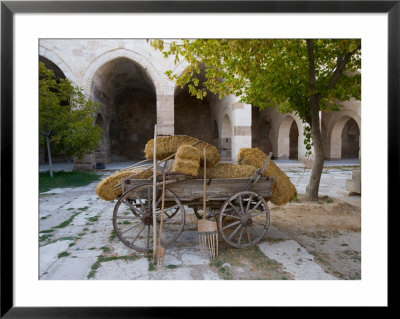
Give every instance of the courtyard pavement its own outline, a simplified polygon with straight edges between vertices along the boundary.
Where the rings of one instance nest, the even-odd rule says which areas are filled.
[[[123,245],[114,234],[111,218],[115,202],[104,201],[97,196],[95,190],[97,181],[83,187],[53,189],[40,195],[40,208],[39,217],[40,223],[39,246],[40,261],[39,274],[40,280],[127,280],[174,279],[215,280],[222,279],[220,272],[210,265],[209,260],[202,258],[199,253],[197,223],[187,225],[177,241],[165,250],[165,261],[162,267],[154,267],[147,257]],[[262,253],[267,257],[280,263],[285,271],[295,279],[337,279],[323,270],[309,253],[299,244],[271,225],[267,233],[267,240],[258,245]],[[346,179],[351,179],[351,168],[345,167],[324,170],[321,179],[320,194],[340,198],[360,207],[361,196],[349,196],[345,191]],[[297,162],[277,162],[291,179],[300,194],[304,193],[311,171]],[[105,176],[112,174],[110,167],[115,167],[115,171],[132,163],[119,163],[107,166],[107,171],[97,171]],[[56,169],[66,170],[71,163],[55,164]],[[348,166],[357,165],[340,162],[330,166]],[[185,207],[188,216],[193,215],[193,210]],[[280,239],[274,242],[274,238]]]

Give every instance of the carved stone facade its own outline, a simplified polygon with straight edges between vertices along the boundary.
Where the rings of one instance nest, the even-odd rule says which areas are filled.
[[[144,159],[143,149],[146,142],[153,137],[153,128],[156,123],[159,135],[184,134],[204,140],[218,147],[223,160],[236,161],[238,150],[243,147],[258,147],[267,153],[272,151],[275,158],[285,158],[305,160],[305,151],[303,134],[304,126],[300,119],[294,114],[281,114],[275,109],[261,110],[239,102],[235,96],[228,96],[221,100],[217,96],[209,95],[203,100],[198,100],[190,95],[186,90],[176,87],[175,83],[167,78],[164,72],[170,70],[179,74],[187,68],[187,62],[181,61],[176,66],[172,58],[165,59],[161,53],[153,49],[145,39],[41,39],[39,43],[39,58],[50,67],[82,88],[87,97],[102,104],[102,108],[94,117],[94,124],[103,128],[103,139],[98,150],[79,161],[75,159],[76,167],[90,168],[95,162],[127,161]],[[361,103],[353,100],[346,103],[341,112],[321,113],[321,127],[327,159],[339,159],[345,157],[358,157],[360,153]],[[45,160],[43,153],[41,161]]]

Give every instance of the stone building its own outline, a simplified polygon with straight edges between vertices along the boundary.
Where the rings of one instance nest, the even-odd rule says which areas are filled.
[[[197,99],[168,79],[164,72],[168,70],[181,74],[187,67],[187,62],[181,61],[176,66],[172,57],[165,59],[161,53],[153,49],[145,39],[40,39],[39,44],[39,59],[55,72],[58,77],[65,77],[82,88],[87,97],[102,104],[102,108],[94,117],[94,124],[103,128],[104,135],[99,149],[82,160],[75,159],[75,167],[89,168],[96,162],[109,162],[139,160],[144,158],[143,150],[146,142],[153,137],[154,124],[157,124],[159,135],[186,134],[206,141],[216,146],[220,151],[222,159],[235,161],[239,149],[243,147],[257,147],[268,153],[272,150],[274,158],[287,158],[305,161],[305,152],[303,133],[304,125],[295,114],[282,114],[272,108],[261,111],[250,105],[240,103],[235,96],[228,96],[221,100],[217,97],[209,94],[203,101]],[[327,159],[358,158],[360,153],[361,101],[352,100],[347,102],[340,112],[321,112],[321,128]],[[42,164],[46,159],[45,150],[42,150],[40,160]],[[58,160],[66,160],[61,156]]]

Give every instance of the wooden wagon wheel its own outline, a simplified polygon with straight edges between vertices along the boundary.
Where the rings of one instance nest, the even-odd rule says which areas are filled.
[[[244,191],[235,194],[224,202],[218,217],[218,226],[221,237],[223,238],[225,242],[234,247],[239,248],[251,247],[258,243],[265,235],[268,229],[270,220],[270,212],[268,206],[263,197],[256,193],[251,191]]]
[[[153,188],[152,184],[142,184],[126,191],[119,199],[114,207],[113,218],[113,222],[114,230],[119,239],[129,248],[144,252],[152,250],[153,244],[153,215],[152,208]],[[169,200],[165,201],[163,228],[161,244],[164,247],[171,245],[179,236],[183,230],[185,222],[185,211],[183,206],[175,194],[166,187],[165,197]],[[161,186],[156,188],[156,210],[157,222],[160,223],[161,209]]]

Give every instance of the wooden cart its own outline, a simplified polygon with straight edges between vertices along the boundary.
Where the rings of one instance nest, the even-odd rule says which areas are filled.
[[[207,179],[207,218],[215,218],[217,222],[220,236],[227,244],[237,248],[251,247],[258,243],[265,235],[269,226],[270,214],[267,201],[272,194],[273,177],[263,177],[262,173],[270,157],[266,161],[262,169],[258,169],[251,178],[235,178]],[[125,245],[135,250],[145,252],[151,250],[153,246],[153,214],[152,210],[153,184],[153,179],[124,179],[121,184],[123,192],[116,203],[113,214],[113,225],[116,234]],[[180,173],[170,173],[166,172],[166,185],[164,219],[161,245],[166,248],[178,239],[184,229],[186,218],[186,208],[193,208],[197,218],[202,218],[203,179],[194,179]],[[157,178],[156,191],[156,213],[157,223],[160,223],[161,208],[162,174],[158,174]]]

